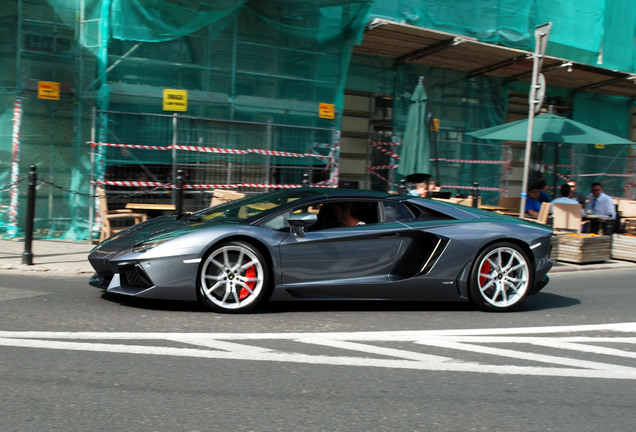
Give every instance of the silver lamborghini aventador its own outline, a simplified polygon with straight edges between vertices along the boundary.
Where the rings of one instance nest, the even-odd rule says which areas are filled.
[[[146,298],[190,301],[197,300],[213,311],[236,313],[250,311],[267,301],[312,300],[339,300],[470,301],[478,308],[488,311],[507,311],[518,307],[526,296],[536,293],[548,283],[547,273],[553,265],[549,258],[552,231],[549,227],[494,213],[429,199],[354,189],[297,188],[255,195],[189,214],[154,218],[124,230],[97,245],[88,257],[95,271],[89,284],[116,294]],[[357,222],[353,224],[346,223],[343,214]]]

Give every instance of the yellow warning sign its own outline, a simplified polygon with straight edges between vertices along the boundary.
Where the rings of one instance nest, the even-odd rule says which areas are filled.
[[[38,81],[38,99],[55,100],[60,100],[60,83],[58,82]]]
[[[163,111],[187,111],[187,90],[165,89],[163,91]]]
[[[319,116],[320,118],[331,119],[335,119],[335,105],[333,104],[321,103],[319,105]]]

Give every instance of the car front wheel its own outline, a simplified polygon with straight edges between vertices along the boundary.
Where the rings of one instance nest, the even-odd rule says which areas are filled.
[[[243,242],[230,242],[218,246],[205,256],[199,272],[198,283],[198,295],[200,300],[205,306],[214,311],[235,313],[251,311],[266,298],[268,283],[268,273],[265,261],[263,257],[255,247]]]
[[[532,285],[532,274],[530,270],[530,262],[525,252],[512,243],[499,243],[489,247],[480,254],[475,262],[471,275],[470,286],[470,297],[474,304],[480,309],[488,311],[509,311],[519,306],[527,294]]]

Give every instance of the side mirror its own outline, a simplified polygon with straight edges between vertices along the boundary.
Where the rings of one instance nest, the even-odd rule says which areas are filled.
[[[310,213],[297,213],[299,214],[294,214],[287,219],[287,221],[296,235],[303,237],[305,237],[304,227],[308,227],[314,225],[318,219],[316,214]]]

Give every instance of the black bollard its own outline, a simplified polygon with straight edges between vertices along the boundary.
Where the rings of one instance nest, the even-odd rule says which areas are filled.
[[[479,184],[478,182],[474,182],[474,186],[472,194],[472,207],[474,208],[478,208],[479,206]]]
[[[34,221],[36,189],[35,189],[37,182],[37,174],[35,165],[31,165],[28,180],[27,207],[25,226],[25,245],[22,257],[22,263],[28,265],[33,265],[33,257],[32,248]]]
[[[178,216],[183,213],[183,188],[184,186],[183,171],[178,169],[177,174],[176,182],[175,203],[175,212]]]
[[[406,194],[407,192],[406,181],[405,179],[401,179],[399,189],[400,194]]]

